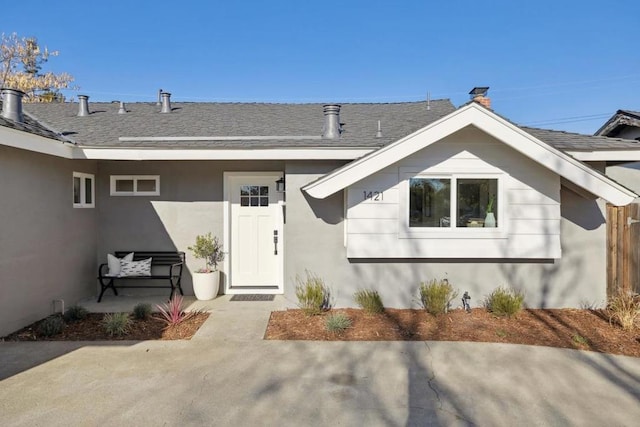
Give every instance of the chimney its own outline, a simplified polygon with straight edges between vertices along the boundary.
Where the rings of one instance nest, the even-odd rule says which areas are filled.
[[[15,122],[23,122],[22,99],[24,92],[14,89],[6,88],[2,88],[1,91],[3,102],[2,111],[1,116],[7,119],[11,120]]]
[[[90,114],[89,110],[88,99],[89,97],[86,95],[78,95],[79,101],[79,110],[77,116],[82,117],[89,116]]]
[[[491,101],[487,94],[490,87],[474,87],[469,93],[471,96],[472,101],[476,102],[488,109],[491,109]]]
[[[336,104],[331,105],[323,105],[324,117],[324,124],[322,138],[329,139],[338,139],[342,131],[341,127],[339,114],[341,106]]]
[[[162,105],[160,113],[171,113],[171,107],[170,98],[171,94],[167,92],[163,92],[161,93],[162,101]]]

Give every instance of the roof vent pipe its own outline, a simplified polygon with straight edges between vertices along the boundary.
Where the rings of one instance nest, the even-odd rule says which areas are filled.
[[[162,100],[161,114],[162,113],[171,113],[171,107],[170,98],[171,94],[167,92],[162,92],[161,94]]]
[[[15,122],[23,122],[22,101],[23,95],[24,97],[24,92],[14,89],[6,88],[2,88],[1,91],[3,101],[2,112],[2,117],[11,120]]]
[[[119,107],[118,114],[125,114],[127,113],[126,108],[124,102],[120,101],[120,105]]]
[[[342,131],[340,121],[339,115],[341,106],[333,104],[333,105],[323,105],[324,117],[324,124],[322,137],[326,139],[338,139]]]
[[[161,90],[163,89],[159,89],[158,92],[158,96],[156,105],[159,106],[161,106],[161,95],[163,91]]]
[[[377,125],[377,129],[376,138],[381,138],[383,136],[381,128],[381,122],[382,121],[378,120]]]
[[[86,95],[78,95],[79,101],[79,110],[77,116],[82,117],[89,116],[90,114],[89,110],[88,99],[89,97]]]

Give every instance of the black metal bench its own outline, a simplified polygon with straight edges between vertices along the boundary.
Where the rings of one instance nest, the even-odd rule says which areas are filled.
[[[118,295],[116,288],[116,281],[165,280],[169,282],[165,285],[133,285],[129,284],[123,285],[118,285],[119,288],[160,288],[171,287],[171,292],[168,298],[171,298],[176,290],[179,290],[180,294],[184,295],[181,286],[181,277],[183,268],[185,261],[185,252],[156,251],[117,251],[113,254],[118,258],[122,258],[132,252],[134,253],[133,261],[137,261],[152,258],[151,265],[151,276],[137,276],[117,277],[108,275],[108,264],[104,263],[99,266],[98,277],[101,287],[101,291],[97,302],[101,302],[104,292],[110,287],[116,296]]]

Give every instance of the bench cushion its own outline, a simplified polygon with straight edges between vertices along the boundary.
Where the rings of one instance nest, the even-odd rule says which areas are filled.
[[[119,258],[113,255],[109,254],[107,255],[108,271],[107,276],[118,277],[121,271],[121,260],[128,261],[128,262],[133,261],[134,256],[133,252],[126,254],[123,258]]]
[[[151,268],[152,258],[148,258],[143,260],[137,261],[127,261],[123,259],[120,261],[121,269],[119,277],[130,277],[147,276],[151,276]]]

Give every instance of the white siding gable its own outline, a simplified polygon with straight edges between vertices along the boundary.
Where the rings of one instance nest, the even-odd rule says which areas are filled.
[[[560,176],[476,128],[467,127],[364,179],[355,183],[347,188],[347,255],[351,258],[426,258],[449,259],[467,258],[518,259],[547,259],[560,258]],[[498,214],[499,224],[498,228],[430,228],[414,230],[408,229],[408,178],[421,174],[443,176],[485,176],[499,179]]]

